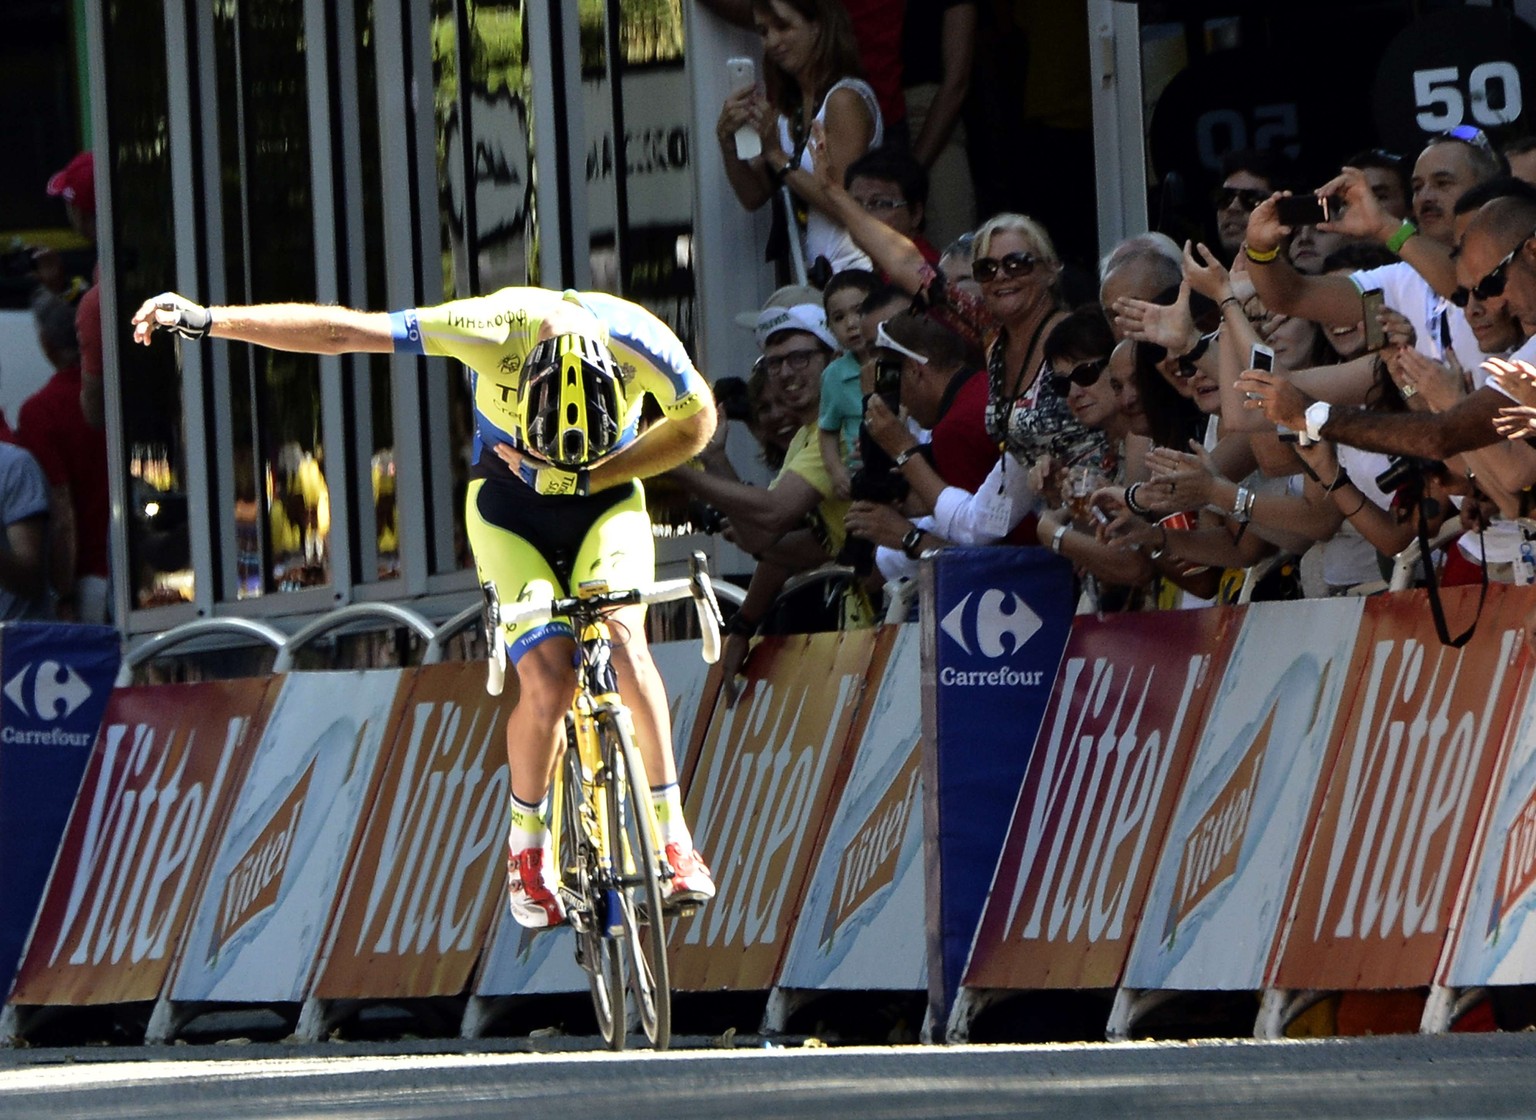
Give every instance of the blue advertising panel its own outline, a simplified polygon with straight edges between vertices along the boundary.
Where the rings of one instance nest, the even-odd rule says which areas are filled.
[[[930,1023],[946,1022],[967,959],[1071,627],[1075,601],[1071,565],[1044,549],[1030,548],[946,549],[922,565],[923,781]]]
[[[113,627],[13,621],[0,626],[0,992],[8,992],[103,716],[120,660],[119,636]]]

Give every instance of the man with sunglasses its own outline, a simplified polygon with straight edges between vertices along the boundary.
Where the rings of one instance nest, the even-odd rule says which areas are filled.
[[[1266,149],[1238,149],[1224,155],[1221,163],[1222,183],[1212,195],[1218,240],[1221,246],[1224,263],[1230,265],[1241,248],[1247,231],[1248,219],[1253,210],[1284,185],[1286,163],[1282,156]]]
[[[866,405],[866,428],[895,464],[904,481],[911,482],[910,473],[931,472],[941,484],[975,492],[989,475],[998,458],[997,444],[988,436],[985,424],[988,388],[986,375],[966,361],[966,345],[960,337],[927,317],[905,312],[880,325],[876,342],[876,361],[899,376],[899,406],[928,436],[926,443],[911,431],[880,394],[872,394]],[[925,515],[912,518],[892,504],[863,501],[850,506],[846,522],[850,533],[877,544],[876,565],[888,581],[915,575],[915,564],[922,551],[942,543],[933,532],[933,518]]]
[[[1442,411],[1385,412],[1318,402],[1282,378],[1250,371],[1238,386],[1260,395],[1245,407],[1263,408],[1268,419],[1297,431],[1372,451],[1441,461],[1473,452],[1468,464],[1479,483],[1509,513],[1517,510],[1516,494],[1536,482],[1536,453],[1524,446],[1504,447],[1493,422],[1509,399],[1497,379],[1488,380],[1481,366],[1470,369],[1476,387]],[[1467,306],[1500,300],[1522,322],[1536,322],[1536,275],[1532,271],[1531,231],[1536,229],[1536,193],[1518,181],[1502,179],[1486,184],[1486,191],[1498,196],[1457,218],[1462,240],[1454,261],[1459,288],[1453,301]],[[1536,360],[1536,340],[1528,339],[1509,356],[1517,360]],[[1436,331],[1448,330],[1449,320],[1466,318],[1458,313],[1442,316]],[[1404,395],[1413,394],[1414,383],[1405,382]]]
[[[1280,222],[1274,197],[1260,204],[1249,217],[1245,251],[1255,289],[1269,311],[1313,320],[1326,326],[1350,326],[1361,320],[1363,291],[1382,289],[1387,307],[1407,317],[1413,326],[1417,350],[1435,361],[1445,361],[1447,349],[1468,369],[1485,358],[1463,313],[1442,314],[1457,285],[1451,251],[1454,235],[1454,203],[1463,193],[1501,173],[1503,164],[1479,131],[1458,129],[1432,139],[1417,159],[1412,176],[1414,219],[1398,221],[1382,208],[1362,170],[1348,167],[1316,193],[1344,204],[1342,216],[1318,227],[1381,242],[1400,258],[1397,263],[1349,275],[1304,276],[1291,265],[1282,249],[1291,229]],[[1442,318],[1449,329],[1449,339],[1442,339]]]

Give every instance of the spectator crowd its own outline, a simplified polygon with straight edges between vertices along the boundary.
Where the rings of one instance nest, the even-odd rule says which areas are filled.
[[[781,625],[782,590],[807,571],[833,575],[819,625],[859,626],[910,612],[916,563],[925,552],[952,546],[1045,546],[1069,560],[1078,578],[1080,611],[1175,609],[1221,602],[1373,593],[1399,583],[1536,582],[1536,521],[1529,520],[1536,451],[1536,141],[1499,147],[1469,125],[1429,136],[1419,152],[1359,151],[1323,182],[1306,181],[1281,151],[1230,151],[1211,205],[1208,244],[1145,232],[1118,244],[1099,261],[1097,299],[1068,302],[1052,230],[1018,212],[973,218],[965,181],[938,173],[938,153],[964,140],[941,122],[967,54],[948,38],[975,33],[957,4],[916,5],[943,65],[922,71],[939,130],[915,124],[910,103],[894,122],[867,44],[839,0],[717,0],[710,8],[755,27],[764,46],[758,85],[731,93],[718,115],[719,156],[742,207],[778,206],[778,230],[804,268],[756,314],[757,358],[736,415],[775,474],[767,487],[748,484],[726,450],[727,422],[707,452],[670,475],[755,562],[744,602],[730,626],[725,662],[738,669],[756,632]],[[742,159],[734,137],[744,128],[759,134],[762,152]]]

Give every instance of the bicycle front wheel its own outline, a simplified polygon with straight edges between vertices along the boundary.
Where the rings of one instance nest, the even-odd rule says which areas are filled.
[[[559,834],[561,887],[576,942],[576,959],[587,975],[598,1031],[612,1050],[624,1049],[627,1026],[625,1007],[624,956],[619,941],[605,935],[602,926],[605,902],[600,856],[593,835],[594,814],[603,808],[586,800],[580,757],[575,745],[574,729],[568,723],[566,748],[560,772],[560,829]]]
[[[619,874],[627,985],[643,1032],[656,1049],[665,1049],[670,1044],[671,1026],[670,985],[662,888],[662,867],[656,822],[645,769],[627,729],[610,713],[598,721],[604,759],[610,770],[607,786],[608,834]]]

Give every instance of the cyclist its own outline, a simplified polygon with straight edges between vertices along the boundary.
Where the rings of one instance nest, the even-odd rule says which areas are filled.
[[[603,293],[507,287],[492,294],[388,314],[298,303],[205,308],[171,292],[148,299],[132,317],[135,341],[148,346],[156,329],[194,340],[209,336],[304,353],[397,352],[453,357],[471,370],[476,426],[473,472],[466,499],[466,525],[479,576],[503,602],[570,593],[580,583],[603,580],[613,589],[636,587],[654,579],[654,546],[641,480],[681,464],[705,448],[717,418],[709,389],[673,332],[637,304]],[[531,928],[559,925],[566,915],[554,883],[545,810],[552,771],[574,685],[574,637],[568,620],[558,618],[538,626],[504,627],[500,636],[519,676],[519,699],[506,724],[511,800],[508,870],[510,908],[518,923]],[[644,637],[644,605],[613,613],[614,663],[648,772],[672,875],[666,889],[671,903],[700,903],[714,896],[715,886],[684,821],[671,746],[671,726],[664,688]],[[664,418],[640,430],[641,403],[648,392],[661,407]]]

